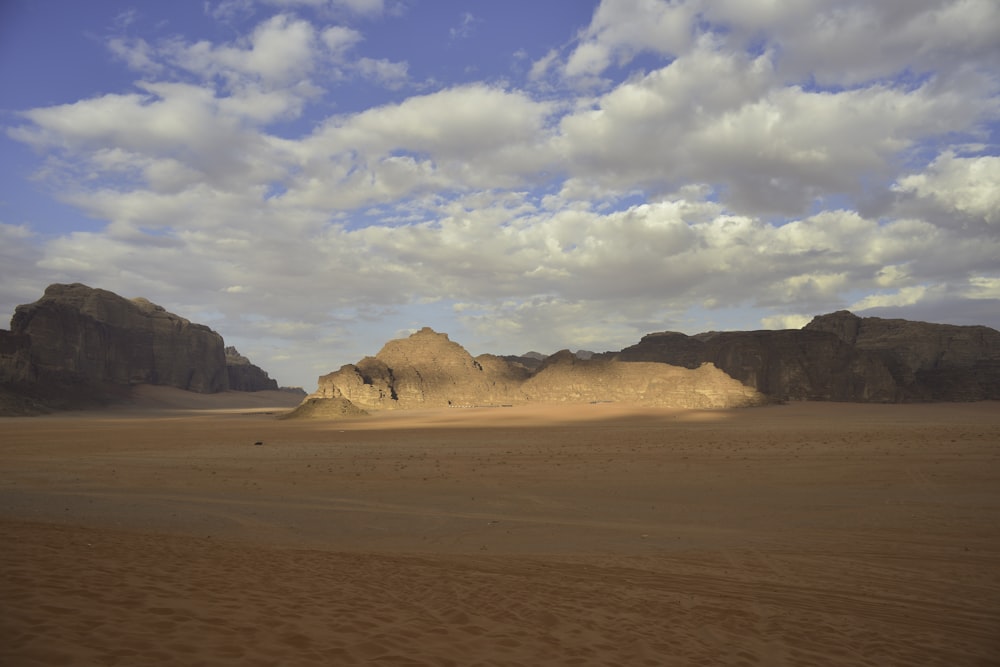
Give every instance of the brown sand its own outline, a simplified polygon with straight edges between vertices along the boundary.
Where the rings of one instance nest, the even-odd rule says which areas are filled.
[[[153,391],[128,410],[0,420],[0,665],[772,665],[1000,665],[1000,406],[996,403],[888,406],[801,404],[735,411],[634,410],[613,405],[463,409],[387,414],[341,422],[278,421],[266,405],[189,405],[168,393]]]

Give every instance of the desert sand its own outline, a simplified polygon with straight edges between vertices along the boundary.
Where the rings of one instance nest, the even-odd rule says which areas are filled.
[[[131,405],[113,410],[0,420],[0,665],[39,665],[1000,665],[1000,403],[893,405],[809,403],[723,411],[639,410],[613,404],[397,412],[341,421],[286,421],[275,419],[288,405],[268,397],[206,399],[150,388]]]

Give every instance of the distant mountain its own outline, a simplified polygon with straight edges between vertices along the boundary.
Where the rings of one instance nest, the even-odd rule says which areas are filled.
[[[364,410],[406,409],[440,407],[498,406],[531,403],[625,402],[648,406],[696,408],[740,407],[761,404],[766,398],[709,365],[692,370],[658,363],[627,363],[608,359],[582,360],[568,350],[549,356],[534,371],[519,362],[492,355],[473,356],[446,335],[425,327],[407,338],[388,342],[379,353],[319,378],[319,387],[306,401],[314,411],[318,401],[336,401],[335,413],[343,410],[344,401]]]
[[[221,336],[206,326],[192,322],[142,298],[129,300],[111,292],[78,284],[51,284],[37,302],[16,307],[9,331],[0,329],[0,412],[23,413],[101,404],[123,398],[132,384],[164,385],[201,393],[214,393],[227,390],[254,391],[277,388],[277,383],[232,348],[228,355]]]
[[[595,353],[564,350],[548,357],[535,352],[517,356],[473,356],[444,334],[425,328],[407,338],[388,342],[378,354],[319,378],[317,391],[308,397],[311,412],[321,412],[315,405],[325,400],[336,401],[327,414],[344,414],[346,403],[363,410],[406,409],[425,407],[519,404],[533,402],[626,402],[638,405],[682,407],[718,407],[749,406],[776,401],[801,400],[875,402],[1000,400],[1000,332],[981,326],[960,326],[859,317],[845,310],[817,317],[801,330],[707,332],[691,336],[675,332],[652,333],[619,352]]]
[[[709,362],[741,382],[777,400],[822,400],[872,402],[1000,400],[1000,332],[984,326],[963,326],[874,318],[861,318],[846,310],[815,317],[802,330],[779,330],[712,332],[690,336],[675,332],[652,333],[619,352],[601,355],[622,361],[651,361],[693,368]]]
[[[279,389],[277,381],[270,378],[264,370],[251,363],[249,359],[239,353],[235,347],[229,346],[224,349],[228,381],[228,389],[238,391],[250,391],[275,390]]]

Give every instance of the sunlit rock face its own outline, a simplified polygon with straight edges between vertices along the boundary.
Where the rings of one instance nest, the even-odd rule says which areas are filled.
[[[859,317],[846,311],[819,316],[801,330],[712,332],[690,336],[672,331],[645,335],[640,342],[612,356],[622,361],[654,361],[694,368],[706,362],[713,364],[734,378],[776,400],[824,400],[870,402],[987,400],[1000,398],[1000,332],[982,326],[961,326]]]
[[[460,345],[451,341],[447,335],[425,327],[407,338],[387,342],[375,357],[367,357],[355,364],[345,365],[339,370],[319,378],[317,392],[311,396],[327,398],[343,396],[359,407],[367,409],[407,409],[430,407],[504,404],[517,400],[517,389],[528,375],[526,369],[488,354],[474,358]]]
[[[747,407],[764,403],[765,397],[708,363],[692,369],[662,363],[646,362],[627,362],[604,359],[582,359],[567,350],[551,356],[521,388],[521,393],[526,400],[534,402],[619,402],[652,407],[700,408]]]
[[[460,345],[451,341],[447,335],[425,328],[407,338],[389,341],[375,357],[369,357],[320,378],[319,387],[313,398],[345,398],[363,409],[407,409],[427,407],[609,401],[661,407],[732,407],[759,404],[765,399],[760,394],[709,365],[693,370],[658,363],[636,364],[601,359],[583,360],[568,351],[552,355],[533,372],[521,364],[490,355],[472,356]]]

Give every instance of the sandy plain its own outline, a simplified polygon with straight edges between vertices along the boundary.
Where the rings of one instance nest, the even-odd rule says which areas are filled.
[[[0,420],[0,665],[34,665],[1000,665],[1000,403],[883,406],[809,403],[725,411],[636,410],[612,404],[431,410],[342,421],[282,421],[283,398],[265,395],[207,398],[148,388],[128,409]]]

